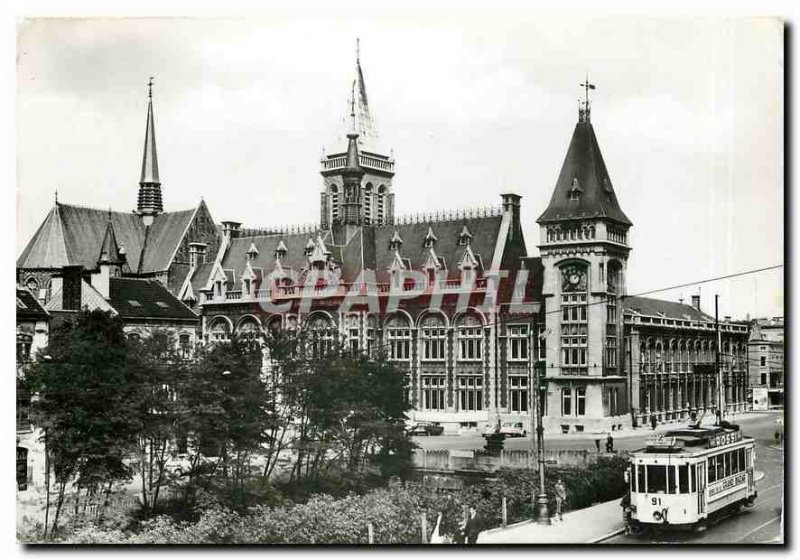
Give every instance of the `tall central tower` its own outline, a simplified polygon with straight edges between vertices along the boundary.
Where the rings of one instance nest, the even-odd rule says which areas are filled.
[[[320,221],[323,229],[345,222],[345,178],[347,167],[347,158],[350,147],[350,135],[356,135],[359,163],[363,173],[358,191],[359,223],[366,225],[374,224],[380,225],[394,222],[394,195],[392,191],[392,179],[394,175],[394,159],[379,146],[379,139],[370,110],[362,68],[360,62],[360,53],[357,46],[356,61],[356,70],[351,93],[350,106],[350,131],[347,139],[342,141],[336,146],[337,150],[322,155],[320,172],[323,178]],[[347,219],[352,222],[352,217]]]
[[[626,294],[625,276],[630,249],[627,235],[632,223],[620,208],[592,126],[588,90],[595,88],[586,81],[586,100],[579,106],[579,117],[548,207],[536,221],[540,226],[540,252],[544,269],[543,295],[545,299],[547,404],[545,421],[548,429],[556,431],[592,431],[630,422],[627,412],[627,386],[622,367],[622,331],[620,297]]]

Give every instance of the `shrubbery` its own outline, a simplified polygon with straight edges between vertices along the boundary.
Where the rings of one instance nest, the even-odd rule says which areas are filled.
[[[361,495],[353,494],[338,498],[325,494],[314,495],[304,503],[287,502],[273,506],[256,506],[243,515],[211,503],[195,522],[178,522],[164,515],[141,523],[137,531],[125,533],[117,529],[106,530],[90,527],[81,528],[67,540],[72,543],[183,544],[222,544],[226,543],[261,544],[366,544],[368,540],[368,524],[373,523],[375,544],[415,544],[421,541],[421,516],[425,513],[429,537],[433,529],[438,512],[443,512],[442,533],[453,535],[467,505],[475,505],[484,520],[486,529],[501,525],[501,502],[504,495],[507,499],[509,523],[529,519],[533,513],[531,502],[532,491],[538,491],[538,477],[535,471],[505,469],[499,472],[495,478],[470,486],[459,492],[437,492],[418,484],[394,485],[371,490]],[[619,498],[626,490],[623,474],[626,464],[624,458],[601,458],[589,468],[549,468],[546,481],[551,498],[556,480],[561,477],[567,489],[566,510],[583,508],[595,503]]]

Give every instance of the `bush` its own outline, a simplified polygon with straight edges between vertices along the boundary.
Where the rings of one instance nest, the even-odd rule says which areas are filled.
[[[304,503],[282,501],[268,489],[261,489],[276,505],[259,505],[244,513],[232,512],[213,500],[204,504],[205,509],[195,522],[178,522],[165,515],[142,522],[136,532],[88,527],[78,530],[68,541],[72,543],[184,544],[366,544],[368,540],[368,524],[373,523],[375,544],[415,544],[421,541],[421,516],[425,515],[428,530],[426,540],[431,536],[439,511],[443,514],[441,530],[444,535],[453,535],[457,529],[466,506],[474,505],[485,521],[484,529],[500,526],[502,521],[501,507],[502,497],[507,497],[508,523],[532,518],[531,494],[539,488],[537,471],[504,469],[498,472],[496,477],[470,486],[459,492],[438,492],[417,483],[396,484],[338,498],[327,494],[314,494]],[[627,491],[623,473],[627,464],[623,458],[601,458],[589,468],[549,468],[546,474],[547,491],[552,499],[556,480],[561,477],[567,490],[565,511],[589,506],[594,503],[619,498]]]

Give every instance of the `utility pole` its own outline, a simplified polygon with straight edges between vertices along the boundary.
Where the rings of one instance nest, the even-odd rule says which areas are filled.
[[[720,365],[720,352],[721,340],[719,328],[718,307],[719,295],[715,294],[715,330],[716,336],[715,369],[717,385],[717,424],[719,425],[723,418],[722,379]]]

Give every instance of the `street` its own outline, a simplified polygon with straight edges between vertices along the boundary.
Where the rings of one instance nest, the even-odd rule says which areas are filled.
[[[761,413],[741,415],[733,420],[741,426],[744,436],[756,437],[756,470],[764,472],[764,477],[757,482],[758,497],[753,508],[720,520],[701,533],[684,532],[662,533],[647,533],[636,536],[617,535],[601,543],[618,545],[658,543],[711,544],[728,544],[783,543],[782,523],[784,466],[783,449],[776,446],[774,435],[777,427],[776,420],[784,418],[782,410]],[[478,433],[472,434],[436,436],[430,437],[415,437],[414,441],[424,449],[481,449],[485,441]],[[594,440],[599,437],[604,450],[605,436],[588,434],[584,437],[559,435],[545,438],[545,447],[551,449],[595,449]],[[614,437],[614,447],[618,450],[630,450],[643,447],[646,439],[652,437],[652,430],[643,430],[641,434],[628,434],[624,437]],[[531,448],[531,437],[505,439],[505,449],[518,449]]]

